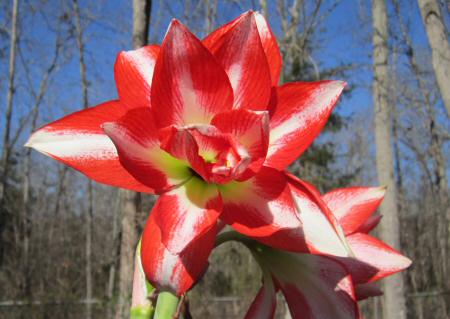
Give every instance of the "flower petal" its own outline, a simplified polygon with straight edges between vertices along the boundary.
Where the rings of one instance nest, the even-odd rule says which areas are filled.
[[[364,224],[367,220],[377,209],[384,197],[385,193],[385,188],[381,187],[354,187],[350,188],[344,188],[333,190],[322,197],[325,202],[337,219],[344,230],[345,234],[350,234],[355,232],[360,226]]]
[[[164,194],[159,197],[151,213],[154,217],[155,222],[161,230],[161,239],[163,243],[172,254],[180,254],[187,246],[212,228],[216,226],[217,220],[222,208],[222,202],[216,185],[206,183],[196,177],[192,177],[187,183],[180,187]]]
[[[200,236],[180,254],[174,254],[169,251],[161,241],[161,233],[160,229],[156,224],[152,213],[148,220],[143,233],[141,247],[141,255],[143,268],[147,278],[155,287],[161,291],[169,291],[174,293],[179,296],[183,294],[191,288],[203,275],[208,265],[208,258],[213,248],[217,231],[215,227],[210,228],[207,232]]]
[[[379,240],[366,234],[360,233],[356,233],[347,237],[350,246],[355,255],[356,259],[350,258],[339,258],[339,261],[342,262],[352,275],[353,281],[357,284],[365,283],[375,281],[401,271],[409,267],[412,261],[410,260],[386,244]]]
[[[211,124],[219,128],[222,132],[231,134],[236,141],[246,149],[251,158],[252,163],[248,167],[250,175],[246,173],[243,179],[246,179],[256,174],[264,162],[267,151],[269,134],[269,119],[267,111],[260,112],[243,109],[238,109],[221,113],[215,116],[212,121]]]
[[[256,110],[266,110],[270,99],[271,89],[271,76],[266,55],[263,48],[254,14],[249,11],[241,16],[229,25],[229,29],[224,32],[220,35],[213,35],[209,40],[205,38],[204,43],[220,63],[228,75],[234,94],[234,108],[244,108]]]
[[[364,233],[368,234],[370,232],[378,225],[382,218],[382,215],[372,215],[354,232],[357,233]]]
[[[120,163],[115,146],[102,130],[101,125],[106,122],[115,120],[124,115],[127,110],[119,101],[110,101],[100,105],[76,112],[44,126],[32,134],[25,146],[30,147],[79,171],[97,182],[141,192],[153,192],[153,189],[137,181]]]
[[[208,173],[206,168],[204,159],[200,155],[199,147],[195,139],[189,131],[189,130],[183,127],[173,126],[165,127],[159,131],[160,145],[161,148],[176,158],[189,164],[192,169],[204,179],[208,179]]]
[[[355,294],[358,301],[366,299],[372,297],[381,296],[383,293],[378,286],[374,283],[368,283],[366,284],[360,284],[355,286]]]
[[[301,184],[289,182],[289,186],[302,224],[304,236],[307,244],[310,248],[311,252],[323,254],[329,254],[335,256],[348,256],[349,252],[342,241],[332,223],[327,218],[326,214],[314,196]]]
[[[263,15],[257,12],[254,13],[256,22],[262,45],[266,56],[271,76],[272,84],[273,86],[277,86],[279,81],[280,74],[282,67],[282,59],[280,51],[275,37],[269,25]]]
[[[297,209],[299,213],[299,217],[302,222],[304,235],[311,251],[315,253],[328,254],[335,256],[347,256],[351,252],[342,229],[339,225],[336,219],[329,209],[322,200],[319,192],[310,184],[298,178],[291,174],[286,174],[288,181]]]
[[[146,107],[131,110],[118,120],[114,122],[110,122],[103,124],[103,128],[114,143],[118,151],[120,162],[136,179],[154,189],[159,193],[166,191],[188,179],[192,175],[187,164],[173,157],[159,148],[158,131],[155,124],[151,109]]]
[[[117,57],[114,68],[115,79],[120,100],[123,104],[129,108],[144,107],[150,107],[151,86],[154,68],[160,49],[158,45],[150,45],[137,49],[137,50],[125,51],[120,52]]]
[[[311,278],[305,278],[301,281],[296,281],[296,285],[288,282],[282,282],[281,287],[289,308],[292,318],[308,318],[315,319],[328,318],[355,319],[359,318],[359,312],[351,281],[351,277],[346,274],[344,269],[339,269],[337,265],[323,265],[326,258],[310,255],[313,259],[314,257],[321,258],[319,263],[313,263],[311,271],[316,273],[308,276]]]
[[[326,257],[309,254],[297,254],[263,247],[257,251],[252,251],[253,254],[264,269],[268,269],[279,287],[283,293],[287,302],[292,318],[340,318],[344,319],[359,318],[359,311],[354,293],[352,280],[345,268],[337,262]]]
[[[273,319],[275,314],[276,306],[276,292],[273,281],[269,277],[263,281],[263,285],[260,289],[257,295],[251,305],[244,319]]]
[[[238,182],[234,181],[224,185],[220,185],[219,188],[224,204],[224,206],[221,218],[239,232],[272,247],[297,251],[307,251],[300,222],[287,184],[286,179],[282,173],[270,168],[262,167],[258,174],[244,182]]]
[[[162,128],[171,125],[208,124],[216,113],[232,108],[233,96],[231,85],[225,72],[211,54],[195,36],[191,33],[177,20],[173,20],[165,37],[156,63],[151,93],[152,97],[152,107],[158,128]]]
[[[277,86],[278,83],[282,65],[282,59],[276,39],[269,25],[263,15],[257,12],[244,13],[234,20],[220,27],[207,36],[203,41],[204,45],[209,48],[215,47],[219,41],[223,41],[221,38],[227,33],[248,14],[253,14],[262,46],[265,54],[271,76],[272,86]]]
[[[273,106],[272,110],[273,114],[270,120],[270,140],[267,158],[265,165],[273,167],[282,170],[290,164],[299,156],[302,154],[320,132],[324,126],[345,85],[345,82],[337,81],[321,81],[319,82],[304,82],[290,83],[277,88],[273,99],[272,100]]]
[[[167,127],[160,130],[161,148],[165,150],[176,158],[189,162],[192,169],[206,181],[212,183],[223,184],[235,179],[239,179],[245,172],[251,161],[250,156],[245,148],[234,140],[231,134],[221,132],[218,128],[212,125],[191,125],[186,127],[172,126]]]

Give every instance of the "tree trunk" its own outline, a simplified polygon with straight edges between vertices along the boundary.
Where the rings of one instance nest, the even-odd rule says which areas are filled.
[[[13,0],[10,46],[8,83],[8,87],[5,111],[5,126],[3,140],[3,150],[1,162],[1,170],[2,168],[0,184],[0,265],[2,264],[3,258],[3,253],[4,245],[3,234],[6,224],[7,213],[6,202],[6,190],[8,174],[11,148],[10,141],[11,122],[13,103],[13,99],[15,91],[14,81],[16,61],[16,50],[18,38],[17,26],[18,24],[18,12],[19,0]]]
[[[140,204],[140,194],[124,190],[120,194],[121,198],[122,212],[121,234],[120,257],[119,286],[119,295],[116,316],[117,319],[126,317],[131,305],[132,279],[133,281],[135,248],[138,238],[136,221]],[[151,0],[133,0],[133,46],[135,50],[147,44],[151,11]]]
[[[30,195],[30,182],[31,160],[31,148],[27,148],[26,150],[23,167],[22,182],[22,224],[23,229],[22,248],[22,256],[21,260],[23,276],[22,292],[25,298],[31,299],[31,289],[30,285],[31,279],[31,274],[29,270],[29,247],[31,232],[31,216],[32,212],[29,207]],[[33,89],[32,94],[34,97],[34,105],[32,109],[31,129],[29,130],[32,132],[36,129],[40,105],[45,95],[49,78],[57,66],[57,62],[61,46],[59,35],[58,36],[55,45],[55,54],[50,64],[44,74],[40,83],[38,94],[36,94]],[[31,80],[29,85],[32,85]]]
[[[429,42],[432,52],[432,63],[437,82],[448,116],[450,116],[450,48],[446,30],[439,4],[437,0],[418,0],[419,7],[428,37]]]
[[[93,298],[93,289],[92,266],[92,231],[93,209],[93,188],[92,181],[88,179],[87,186],[87,190],[88,200],[85,219],[85,245],[86,263],[85,267],[86,279],[86,319],[92,319],[92,305],[91,301]],[[73,0],[73,6],[75,19],[76,39],[79,55],[80,80],[82,92],[82,101],[83,109],[87,109],[89,105],[88,96],[88,84],[84,54],[83,30],[81,25],[80,12],[77,0]]]
[[[119,218],[121,202],[121,196],[118,196],[120,191],[115,193],[116,197],[115,211],[113,213],[113,224],[112,237],[114,250],[114,254],[111,259],[109,271],[108,283],[107,290],[107,296],[110,303],[108,306],[108,314],[107,318],[110,319],[114,318],[114,310],[113,299],[115,283],[117,262],[120,253],[119,238]]]
[[[261,12],[266,19],[268,19],[268,13],[267,0],[260,0],[259,3],[261,8]]]
[[[373,88],[374,106],[375,130],[377,171],[380,184],[387,186],[387,192],[384,200],[380,208],[381,213],[384,217],[381,223],[381,237],[390,245],[398,249],[400,248],[399,218],[398,213],[396,195],[396,185],[394,177],[393,158],[391,144],[391,121],[389,112],[388,97],[388,45],[387,47],[388,34],[387,13],[385,0],[372,0],[373,32],[373,54],[374,76]],[[406,319],[406,311],[403,276],[400,273],[384,280],[383,319]]]

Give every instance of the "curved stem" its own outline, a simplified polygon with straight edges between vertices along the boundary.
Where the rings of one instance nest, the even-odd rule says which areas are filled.
[[[254,241],[244,235],[232,230],[233,231],[227,231],[222,233],[217,236],[216,240],[215,247],[217,247],[226,242],[231,241],[237,241],[247,246],[253,242]]]
[[[179,301],[179,298],[169,292],[160,292],[157,301],[155,310],[154,319],[172,319],[175,314],[176,313]]]

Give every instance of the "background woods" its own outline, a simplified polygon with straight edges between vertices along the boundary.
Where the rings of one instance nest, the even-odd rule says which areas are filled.
[[[380,236],[413,260],[413,266],[403,274],[381,284],[386,296],[372,299],[364,304],[365,318],[376,319],[450,317],[450,219],[449,174],[450,142],[450,53],[449,44],[450,2],[443,0],[355,0],[351,1],[329,0],[223,0],[150,1],[13,0],[0,2],[0,132],[2,147],[0,163],[0,318],[28,318],[31,310],[34,318],[127,318],[134,246],[154,201],[154,197],[126,192],[89,182],[80,174],[23,147],[27,136],[38,127],[63,115],[117,97],[113,71],[117,52],[160,42],[171,19],[175,16],[201,37],[248,9],[258,10],[267,17],[277,37],[283,56],[282,81],[314,81],[324,79],[341,79],[349,82],[345,93],[324,132],[306,153],[290,168],[292,172],[318,185],[321,191],[349,185],[386,185],[390,191],[380,211],[384,216]],[[208,273],[188,295],[193,318],[242,318],[260,284],[260,273],[250,254],[237,244],[225,244],[213,252]],[[276,318],[288,318],[285,308],[279,306]]]

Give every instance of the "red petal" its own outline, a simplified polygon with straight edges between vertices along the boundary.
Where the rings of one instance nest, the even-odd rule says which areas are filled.
[[[222,208],[222,203],[216,186],[212,184],[208,184],[193,176],[190,181],[176,189],[166,193],[159,197],[151,213],[160,229],[163,243],[172,254],[180,254],[187,246],[212,228],[216,226],[217,220]]]
[[[383,293],[378,286],[374,283],[370,283],[366,284],[360,284],[355,286],[355,294],[358,301],[377,296],[381,296]]]
[[[186,164],[171,156],[159,148],[158,130],[155,126],[153,116],[150,108],[145,107],[132,110],[115,122],[110,122],[103,125],[104,130],[114,143],[118,151],[120,160],[122,164],[136,179],[154,189],[159,193],[165,191],[186,180],[192,175],[189,168]]]
[[[348,256],[350,250],[343,231],[335,217],[322,199],[318,190],[313,186],[307,182],[299,179],[291,174],[286,174],[290,188],[294,197],[303,225],[305,237],[312,251],[318,253],[330,254],[337,256]]]
[[[182,127],[172,126],[160,130],[161,147],[175,157],[189,162],[192,168],[205,180],[212,183],[226,183],[235,178],[242,175],[250,161],[249,155],[244,148],[236,144],[230,135],[222,132],[214,126],[210,125],[192,125],[187,127]]]
[[[246,150],[250,156],[252,161],[248,168],[250,171],[251,175],[247,174],[244,178],[248,178],[255,174],[259,170],[263,163],[267,152],[269,133],[268,112],[259,112],[241,109],[221,113],[215,116],[212,121],[211,124],[219,128],[222,132],[231,134],[235,140],[241,144]]]
[[[321,278],[322,283],[318,283],[313,286],[309,285],[302,287],[286,284],[282,286],[283,293],[287,302],[291,315],[293,319],[311,318],[312,319],[330,318],[337,319],[355,319],[360,318],[357,303],[355,299],[350,276],[343,277],[337,276],[331,272],[326,275],[331,278]]]
[[[233,88],[234,96],[234,108],[244,108],[256,110],[263,110],[267,109],[271,92],[271,77],[267,60],[261,41],[254,15],[252,12],[247,12],[229,25],[229,30],[224,31],[221,36],[211,36],[210,40],[205,39],[204,43],[209,49],[220,63],[227,73]]]
[[[215,47],[221,41],[223,36],[231,30],[237,23],[241,22],[245,15],[253,14],[256,23],[259,36],[266,58],[268,64],[271,77],[272,86],[277,86],[282,66],[282,59],[276,39],[272,31],[265,18],[259,13],[250,11],[249,13],[245,13],[234,20],[225,25],[220,27],[207,36],[203,41],[204,45],[209,48]]]
[[[150,101],[152,78],[155,65],[160,49],[158,45],[149,45],[135,50],[127,51],[123,51],[118,54],[114,68],[115,79],[119,96],[121,102],[129,108],[144,107],[150,107]]]
[[[275,314],[276,306],[276,293],[274,285],[270,277],[268,280],[264,280],[263,285],[252,303],[244,319],[273,319]]]
[[[32,134],[26,145],[67,165],[81,172],[90,178],[100,183],[142,192],[154,192],[151,188],[140,183],[121,166],[115,146],[102,130],[101,125],[106,122],[116,120],[128,111],[119,101],[110,101],[91,108],[73,113],[41,128]]]
[[[302,154],[320,132],[325,125],[333,108],[337,101],[346,83],[339,81],[321,81],[319,82],[306,82],[290,83],[277,88],[275,96],[273,99],[273,114],[270,121],[270,141],[266,165],[282,170],[290,164]]]
[[[143,268],[147,278],[156,288],[162,291],[168,290],[180,296],[190,289],[203,275],[208,265],[208,258],[214,245],[217,232],[215,227],[210,228],[206,233],[199,237],[179,255],[173,254],[165,247],[161,241],[161,233],[159,228],[155,223],[153,215],[150,215],[143,233],[141,247],[141,255]]]
[[[367,234],[373,230],[379,223],[382,218],[382,215],[373,215],[367,219],[355,232],[358,233],[365,233]]]
[[[302,226],[302,222],[299,218],[291,193],[286,181],[284,174],[274,169],[266,167],[262,167],[258,174],[244,182],[232,182],[228,184],[219,186],[220,191],[224,202],[224,207],[221,218],[239,232],[272,247],[293,251],[305,252],[309,250]]]
[[[323,199],[332,212],[337,218],[341,226],[344,230],[345,234],[350,234],[355,232],[377,209],[384,197],[385,193],[385,188],[377,187],[370,188],[368,187],[354,187],[352,188],[348,188],[336,189],[324,195]]]
[[[152,106],[157,124],[160,128],[175,124],[182,125],[203,123],[207,125],[216,113],[232,108],[233,98],[232,88],[225,72],[211,54],[194,35],[189,32],[179,21],[173,20],[163,41],[155,68],[151,94],[152,98]]]
[[[279,251],[271,250],[273,251],[263,252],[256,256],[259,261],[262,262],[265,268],[269,269],[277,284],[283,293],[287,302],[292,318],[322,318],[345,319],[358,318],[359,313],[358,307],[354,293],[352,280],[345,268],[337,262],[325,257],[309,254],[295,254]],[[264,252],[268,255],[263,256]]]
[[[339,261],[344,263],[344,264],[351,274],[354,282],[358,284],[362,283],[371,282],[388,276],[403,270],[409,267],[411,263],[410,260],[389,246],[377,239],[368,235],[360,233],[356,233],[347,237],[347,238],[352,250],[355,254],[356,260],[349,258],[340,258]]]
[[[261,41],[266,57],[268,63],[271,76],[272,84],[273,86],[277,86],[279,81],[280,74],[282,67],[282,59],[280,51],[275,37],[269,25],[263,15],[258,12],[254,13],[257,26]]]
[[[159,131],[160,145],[161,148],[173,156],[190,164],[190,167],[196,171],[204,179],[208,179],[208,177],[204,159],[199,154],[199,146],[188,129],[176,127],[177,126],[170,126]]]
[[[274,169],[263,166],[261,170],[255,176],[244,182],[233,182],[219,187],[224,203],[224,208],[221,218],[239,232],[255,239],[269,246],[285,250],[297,252],[306,252],[330,254],[337,256],[348,256],[348,250],[345,245],[345,237],[342,241],[332,223],[328,220],[319,196],[315,196],[307,189],[299,185],[293,185],[290,178],[288,183],[285,174]]]

